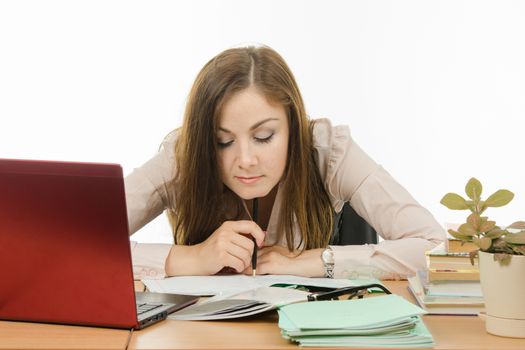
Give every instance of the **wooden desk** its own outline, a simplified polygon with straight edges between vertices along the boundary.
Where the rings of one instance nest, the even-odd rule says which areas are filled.
[[[132,333],[128,330],[108,329],[103,328],[46,324],[38,323],[0,321],[0,349],[106,349],[126,349]],[[139,282],[135,282],[135,289],[139,291],[144,291],[144,285]]]
[[[266,315],[243,320],[206,322],[200,321],[182,321],[168,320],[143,330],[134,332],[128,349],[270,349],[274,350],[283,349],[300,349],[297,345],[290,343],[282,338],[277,323],[277,314],[273,312]],[[474,350],[483,349],[489,350],[500,349],[510,349],[521,350],[525,349],[525,339],[517,339],[498,337],[486,333],[483,321],[474,316],[424,316],[424,321],[431,332],[436,344],[435,349],[470,349]],[[413,303],[415,301],[408,291],[406,281],[384,283],[395,294],[401,295]]]
[[[131,333],[127,330],[122,330],[75,326],[57,325],[23,322],[16,322],[0,321],[0,349],[126,349],[129,339]]]
[[[128,349],[261,349],[300,349],[297,345],[290,343],[282,338],[277,323],[277,314],[275,312],[233,321],[219,321],[211,322],[166,320],[143,330],[132,332]],[[0,349],[25,349],[29,348],[52,349],[125,349],[130,335],[130,331],[88,327],[66,326],[32,323],[0,321]],[[452,349],[493,350],[504,349],[521,350],[525,349],[525,339],[515,339],[492,336],[485,331],[483,320],[473,316],[425,316],[424,321],[434,337],[436,344],[435,349]],[[402,282],[384,282],[389,289],[413,302],[413,299],[406,289],[407,281]],[[136,288],[140,289],[139,283]]]

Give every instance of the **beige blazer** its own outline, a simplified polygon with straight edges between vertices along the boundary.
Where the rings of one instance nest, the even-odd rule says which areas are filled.
[[[317,119],[313,133],[315,150],[317,151],[319,170],[335,210],[340,211],[345,201],[349,201],[357,213],[373,226],[382,239],[378,244],[370,244],[358,246],[332,246],[335,261],[334,274],[336,278],[401,278],[412,275],[419,269],[425,269],[425,252],[444,241],[446,236],[444,229],[440,226],[429,211],[424,208],[384,169],[370,158],[353,140],[348,126],[332,126],[328,119]],[[130,234],[135,232],[159,215],[167,208],[176,209],[176,205],[169,193],[167,186],[177,173],[174,155],[174,146],[178,134],[174,131],[164,139],[159,152],[150,160],[126,177],[125,182]],[[172,245],[166,244],[139,244],[132,242],[135,278],[164,278],[164,262]],[[284,240],[278,240],[277,227],[278,215],[281,209],[281,191],[278,190],[267,229],[266,243],[285,245]],[[297,226],[294,234],[299,235]]]

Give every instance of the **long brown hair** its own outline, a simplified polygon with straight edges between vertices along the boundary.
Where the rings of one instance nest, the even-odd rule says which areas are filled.
[[[172,186],[172,191],[175,195],[175,208],[168,211],[176,244],[195,244],[205,241],[224,221],[240,219],[243,209],[243,201],[221,182],[218,169],[216,132],[219,114],[225,101],[234,94],[253,85],[270,100],[282,104],[287,112],[289,125],[289,142],[286,168],[281,183],[283,194],[282,210],[278,222],[279,235],[285,234],[288,249],[295,249],[301,245],[305,249],[324,247],[328,244],[333,224],[333,210],[319,173],[312,138],[313,124],[307,118],[303,101],[295,79],[283,58],[271,48],[263,46],[228,49],[210,60],[199,73],[190,92],[185,111],[183,124],[175,148],[177,175]],[[301,233],[301,242],[294,242],[293,235],[294,215]]]

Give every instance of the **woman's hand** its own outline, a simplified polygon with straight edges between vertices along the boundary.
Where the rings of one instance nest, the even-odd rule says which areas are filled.
[[[258,251],[257,266],[257,274],[282,274],[310,277],[323,277],[324,274],[321,256],[323,249],[315,249],[307,250],[302,252],[298,250],[290,251],[285,247],[275,245],[262,248]],[[251,267],[243,272],[246,274],[251,274]]]
[[[240,221],[229,221],[225,222],[217,229],[202,243],[192,246],[173,246],[166,264],[166,271],[168,275],[211,275],[215,274],[225,267],[230,267],[239,273],[251,267],[251,260],[254,244],[251,237],[254,237],[258,246],[262,246],[265,234],[262,230],[254,221],[242,220]]]

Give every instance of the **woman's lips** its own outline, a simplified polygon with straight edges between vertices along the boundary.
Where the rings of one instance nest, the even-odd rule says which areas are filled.
[[[241,183],[246,184],[252,184],[256,182],[260,179],[262,178],[262,176],[248,177],[242,177],[236,176],[236,179],[240,181]]]

